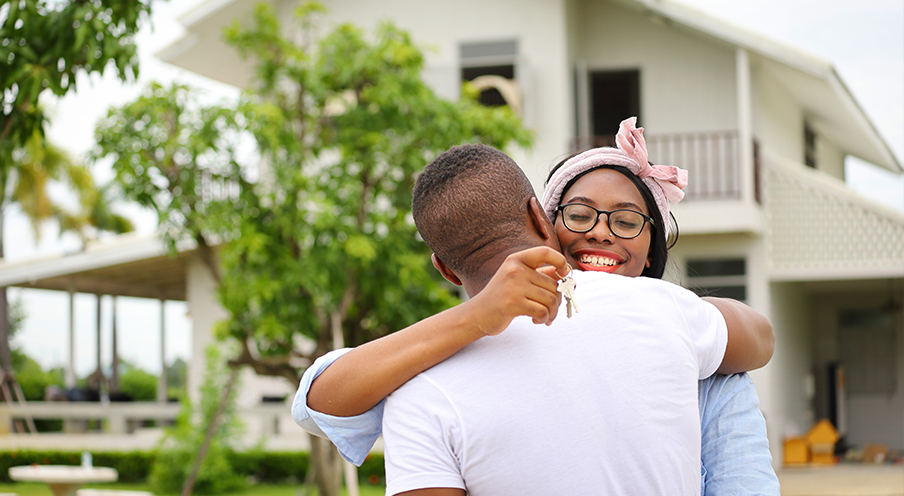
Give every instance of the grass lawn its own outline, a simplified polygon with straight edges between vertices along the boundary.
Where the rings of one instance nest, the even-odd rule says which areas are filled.
[[[296,496],[301,494],[302,485],[255,485],[242,492],[225,494],[222,496]],[[46,484],[32,483],[13,483],[11,484],[0,484],[0,493],[14,493],[20,496],[53,496],[50,490]],[[117,489],[139,491],[152,491],[147,485],[141,484],[94,484],[84,486],[99,489]],[[383,496],[386,487],[370,485],[360,485],[360,496]],[[178,494],[160,494],[157,496],[178,496]]]

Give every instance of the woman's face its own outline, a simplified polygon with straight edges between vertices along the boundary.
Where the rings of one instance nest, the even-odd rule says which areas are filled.
[[[640,235],[631,239],[617,238],[609,229],[606,214],[601,214],[597,223],[592,230],[585,233],[575,233],[566,228],[562,220],[562,215],[560,211],[555,220],[555,231],[567,260],[576,269],[588,271],[600,271],[632,277],[640,276],[644,269],[650,265],[651,227],[646,222]],[[637,211],[646,215],[650,214],[641,194],[633,183],[621,173],[610,169],[598,169],[584,175],[562,194],[560,204],[573,203],[583,203],[600,210],[610,211],[618,209],[628,209]]]

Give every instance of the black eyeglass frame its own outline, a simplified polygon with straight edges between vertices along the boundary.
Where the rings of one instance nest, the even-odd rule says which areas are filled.
[[[576,230],[570,227],[566,221],[563,212],[563,225],[570,231],[580,234],[586,233],[592,231],[598,224],[601,214],[607,214],[607,226],[612,234],[617,237],[623,239],[633,239],[642,234],[644,225],[648,222],[651,226],[655,227],[655,222],[651,217],[635,210],[629,209],[617,209],[610,211],[600,210],[586,204],[577,202],[558,205],[556,209],[556,216],[568,206],[577,205],[589,208],[597,213],[597,214],[591,227],[585,230]],[[644,219],[644,223],[635,235],[628,237],[619,235],[611,225],[612,213],[624,211],[635,213],[639,215]]]

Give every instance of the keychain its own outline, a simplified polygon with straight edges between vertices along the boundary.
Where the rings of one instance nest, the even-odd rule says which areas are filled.
[[[567,263],[568,272],[563,276],[556,271],[556,275],[560,277],[558,282],[557,289],[564,297],[566,301],[567,318],[572,318],[572,307],[575,313],[579,312],[578,306],[574,298],[574,291],[576,287],[576,281],[571,277],[572,267]]]

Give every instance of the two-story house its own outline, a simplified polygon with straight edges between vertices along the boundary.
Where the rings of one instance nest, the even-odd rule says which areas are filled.
[[[746,301],[771,319],[776,333],[776,353],[769,366],[751,374],[757,386],[776,463],[781,463],[783,437],[804,432],[819,418],[830,418],[850,444],[882,443],[904,450],[904,214],[856,194],[844,185],[844,157],[853,156],[899,174],[901,165],[828,62],[665,0],[383,1],[325,0],[328,23],[349,22],[368,28],[389,19],[429,47],[425,77],[440,95],[457,99],[462,81],[485,75],[501,76],[505,81],[488,84],[484,97],[516,107],[537,138],[532,149],[511,151],[540,191],[549,167],[572,151],[609,142],[622,119],[637,114],[655,163],[681,166],[691,173],[686,199],[673,210],[682,234],[671,255],[669,278],[689,287]],[[158,55],[166,62],[239,87],[248,83],[251,67],[222,41],[222,28],[236,19],[246,19],[256,0],[209,0],[181,18],[187,34]],[[297,2],[292,0],[269,0],[284,19],[290,19]],[[197,344],[209,335],[209,323],[194,322]],[[190,307],[193,288],[202,288],[187,270]]]

